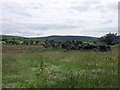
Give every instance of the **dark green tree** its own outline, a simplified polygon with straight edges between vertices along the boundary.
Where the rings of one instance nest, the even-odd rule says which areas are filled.
[[[117,33],[113,34],[115,33],[110,33],[106,34],[106,35],[101,37],[100,39],[99,37],[99,41],[102,42],[106,43],[108,45],[115,45],[117,43],[115,42],[117,38]]]

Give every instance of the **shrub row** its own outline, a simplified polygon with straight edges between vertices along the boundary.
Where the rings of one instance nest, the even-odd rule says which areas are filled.
[[[51,41],[46,41],[44,45],[42,45],[46,48],[63,48],[67,50],[89,50],[102,51],[106,51],[110,50],[110,46],[109,46],[105,44],[98,44],[87,42],[83,42],[79,40],[76,41],[72,40],[74,41],[70,41],[60,42],[61,41],[57,42],[59,41],[49,40]]]

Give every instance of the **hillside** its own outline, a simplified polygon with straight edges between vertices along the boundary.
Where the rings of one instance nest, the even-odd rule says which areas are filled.
[[[84,36],[50,36],[46,37],[37,37],[37,38],[46,40],[44,39],[52,39],[66,41],[76,40],[87,41],[85,42],[90,41],[96,41],[98,39],[96,37],[92,37]]]
[[[28,38],[18,36],[14,36],[6,35],[0,35],[0,39],[16,39],[14,40],[19,39],[26,39]]]
[[[14,39],[12,38],[17,39],[24,39],[35,40],[39,40],[37,41],[41,40],[52,39],[56,40],[67,41],[76,40],[87,41],[85,42],[90,41],[95,41],[98,39],[95,37],[81,36],[54,36],[40,37],[29,38],[17,36],[1,35],[0,36],[2,36],[2,39]]]

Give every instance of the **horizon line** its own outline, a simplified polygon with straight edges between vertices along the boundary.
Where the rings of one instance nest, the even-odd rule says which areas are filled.
[[[55,36],[78,36],[91,37],[98,37],[98,38],[102,36],[94,36],[82,35],[47,35],[41,36],[37,35],[33,36],[34,35],[28,36],[24,36],[16,35],[4,34],[0,34],[2,37],[2,35],[11,36],[23,37],[28,38],[33,38],[42,37],[40,38],[44,37]]]

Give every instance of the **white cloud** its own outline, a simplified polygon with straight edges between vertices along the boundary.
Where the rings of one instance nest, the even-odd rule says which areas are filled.
[[[96,36],[100,36],[105,34],[109,32],[117,32],[117,28],[118,26],[117,24],[118,20],[117,15],[118,17],[118,9],[117,11],[118,0],[91,0],[93,1],[85,0],[1,0],[2,4],[1,8],[2,10],[2,19],[3,29],[2,34],[6,34],[24,36],[37,36],[56,35],[83,35]]]

